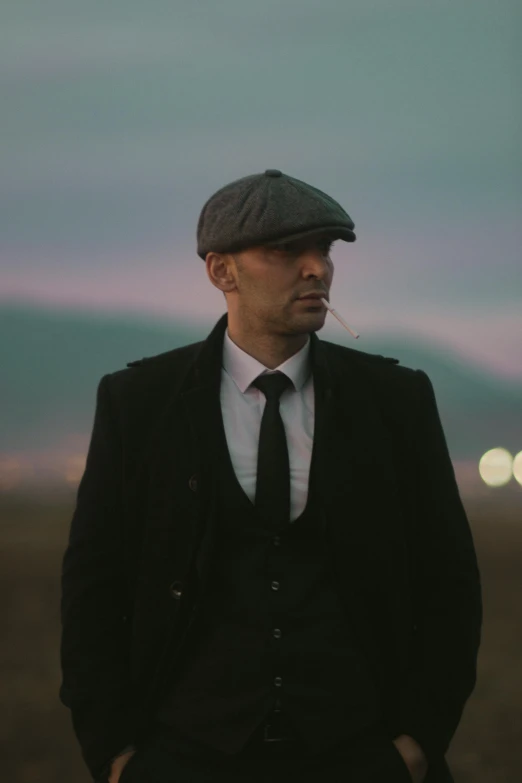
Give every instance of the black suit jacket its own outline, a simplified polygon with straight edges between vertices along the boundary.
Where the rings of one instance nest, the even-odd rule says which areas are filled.
[[[84,475],[80,484],[62,571],[61,701],[71,709],[73,723],[86,763],[95,778],[110,757],[138,738],[149,721],[166,667],[174,664],[208,576],[214,538],[212,503],[213,460],[208,438],[218,416],[222,347],[228,314],[223,315],[206,340],[130,364],[129,368],[103,376],[98,386],[95,417]],[[317,429],[321,428],[328,448],[319,456],[335,579],[353,629],[372,666],[383,697],[392,732],[410,734],[421,744],[430,761],[442,760],[475,684],[482,619],[480,576],[471,532],[459,495],[430,380],[424,372],[399,366],[396,360],[355,351],[311,335]]]

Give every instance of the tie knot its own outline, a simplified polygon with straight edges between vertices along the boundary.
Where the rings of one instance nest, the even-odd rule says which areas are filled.
[[[265,396],[267,400],[278,400],[285,389],[293,386],[293,382],[288,376],[278,370],[277,372],[258,376],[252,383],[252,385],[260,389]]]

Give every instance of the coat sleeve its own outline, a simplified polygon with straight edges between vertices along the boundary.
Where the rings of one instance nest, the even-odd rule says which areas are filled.
[[[105,375],[98,384],[94,421],[84,474],[78,488],[76,504],[71,523],[68,543],[63,557],[61,577],[61,620],[62,626],[60,650],[62,677],[58,698],[71,710],[72,723],[85,762],[94,779],[101,774],[107,762],[125,746],[135,741],[141,729],[144,718],[133,697],[129,673],[130,625],[121,541],[122,513],[122,447],[117,425],[111,409],[109,385],[110,375]]]
[[[418,741],[430,761],[445,755],[461,718],[465,704],[476,684],[478,650],[480,645],[482,620],[482,600],[480,576],[472,534],[460,496],[438,411],[432,384],[426,373],[418,369],[415,373],[418,397],[414,426],[414,458],[412,462],[412,490],[415,501],[415,515],[412,547],[413,595],[416,628],[412,669],[403,689],[397,712],[399,733],[408,734]]]

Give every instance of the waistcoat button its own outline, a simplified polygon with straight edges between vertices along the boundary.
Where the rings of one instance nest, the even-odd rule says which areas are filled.
[[[198,484],[197,480],[197,476],[195,474],[189,478],[189,487],[194,493],[195,491],[196,493]]]
[[[275,677],[273,682],[276,687],[280,687],[282,684],[282,678],[278,676],[276,677]]]
[[[274,581],[271,582],[271,586],[272,590],[276,591],[279,590],[280,584],[279,582],[274,580]]]
[[[272,543],[277,546],[278,546],[282,543],[281,542],[280,536],[276,536],[272,539]]]
[[[280,638],[282,633],[280,628],[274,628],[272,632],[273,636],[276,638]]]

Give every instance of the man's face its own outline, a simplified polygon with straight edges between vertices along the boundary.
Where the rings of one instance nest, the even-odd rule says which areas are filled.
[[[314,236],[270,247],[264,246],[254,247],[235,255],[237,289],[234,293],[234,305],[241,320],[253,327],[262,327],[274,333],[285,334],[299,334],[320,330],[324,324],[327,310],[320,300],[299,300],[308,293],[319,292],[328,300],[334,270],[330,255],[333,240],[327,237]]]

